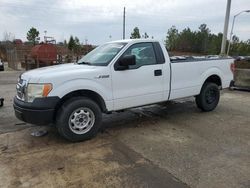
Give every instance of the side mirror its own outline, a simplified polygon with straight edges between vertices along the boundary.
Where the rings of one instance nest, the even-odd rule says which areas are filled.
[[[122,59],[121,57],[118,63],[120,67],[125,67],[123,68],[128,69],[128,66],[131,65],[135,65],[136,63],[136,59],[135,55],[125,55],[127,56],[123,56]]]

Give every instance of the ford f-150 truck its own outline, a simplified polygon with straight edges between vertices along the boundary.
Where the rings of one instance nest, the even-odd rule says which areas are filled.
[[[195,96],[197,107],[204,111],[210,111],[216,108],[219,101],[221,89],[229,87],[231,79],[233,79],[232,68],[234,61],[230,58],[206,59],[170,59],[164,45],[155,40],[149,40],[135,39],[133,40],[124,40],[111,42],[101,45],[89,53],[77,62],[68,64],[59,65],[31,70],[20,75],[17,86],[17,94],[14,99],[14,106],[16,117],[26,122],[39,125],[54,124],[57,128],[59,133],[65,138],[71,141],[80,141],[92,138],[97,133],[102,121],[102,113],[109,113],[135,107],[142,106],[186,97]]]

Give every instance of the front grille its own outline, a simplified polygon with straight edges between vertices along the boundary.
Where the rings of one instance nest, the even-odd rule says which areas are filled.
[[[19,79],[19,80],[16,87],[17,92],[17,96],[19,99],[24,101],[25,97],[26,87],[26,81],[22,79]]]

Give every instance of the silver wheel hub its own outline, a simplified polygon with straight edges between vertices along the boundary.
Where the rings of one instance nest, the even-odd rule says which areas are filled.
[[[81,107],[72,112],[70,116],[68,124],[69,124],[69,129],[70,127],[71,131],[77,134],[84,134],[88,132],[93,126],[95,122],[95,116],[92,110],[88,108],[84,107]]]

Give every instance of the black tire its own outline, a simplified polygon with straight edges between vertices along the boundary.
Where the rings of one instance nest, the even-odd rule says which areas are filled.
[[[1,108],[4,104],[4,98],[0,98],[0,106]]]
[[[75,97],[67,101],[62,105],[57,114],[56,125],[58,131],[61,136],[70,141],[76,142],[78,141],[82,141],[90,139],[96,135],[101,125],[102,119],[102,113],[100,108],[95,102],[90,99],[83,97]],[[87,128],[83,129],[82,130],[77,127],[79,123],[86,124]],[[86,116],[86,111],[89,114],[91,114],[91,118],[89,117],[90,115]],[[87,117],[81,118],[83,117],[79,117],[78,118],[79,114]],[[84,130],[88,132],[82,133],[78,133]],[[74,123],[71,122],[71,120],[74,120]],[[75,123],[76,119],[78,121]],[[92,125],[89,125],[89,121],[90,123]],[[91,119],[94,119],[93,122]],[[81,121],[79,120],[82,119]],[[87,123],[84,122],[86,121]]]
[[[214,83],[206,82],[202,87],[200,94],[196,96],[196,101],[197,107],[201,109],[201,110],[206,112],[211,111],[215,109],[219,102],[220,96],[219,86],[218,85]]]

